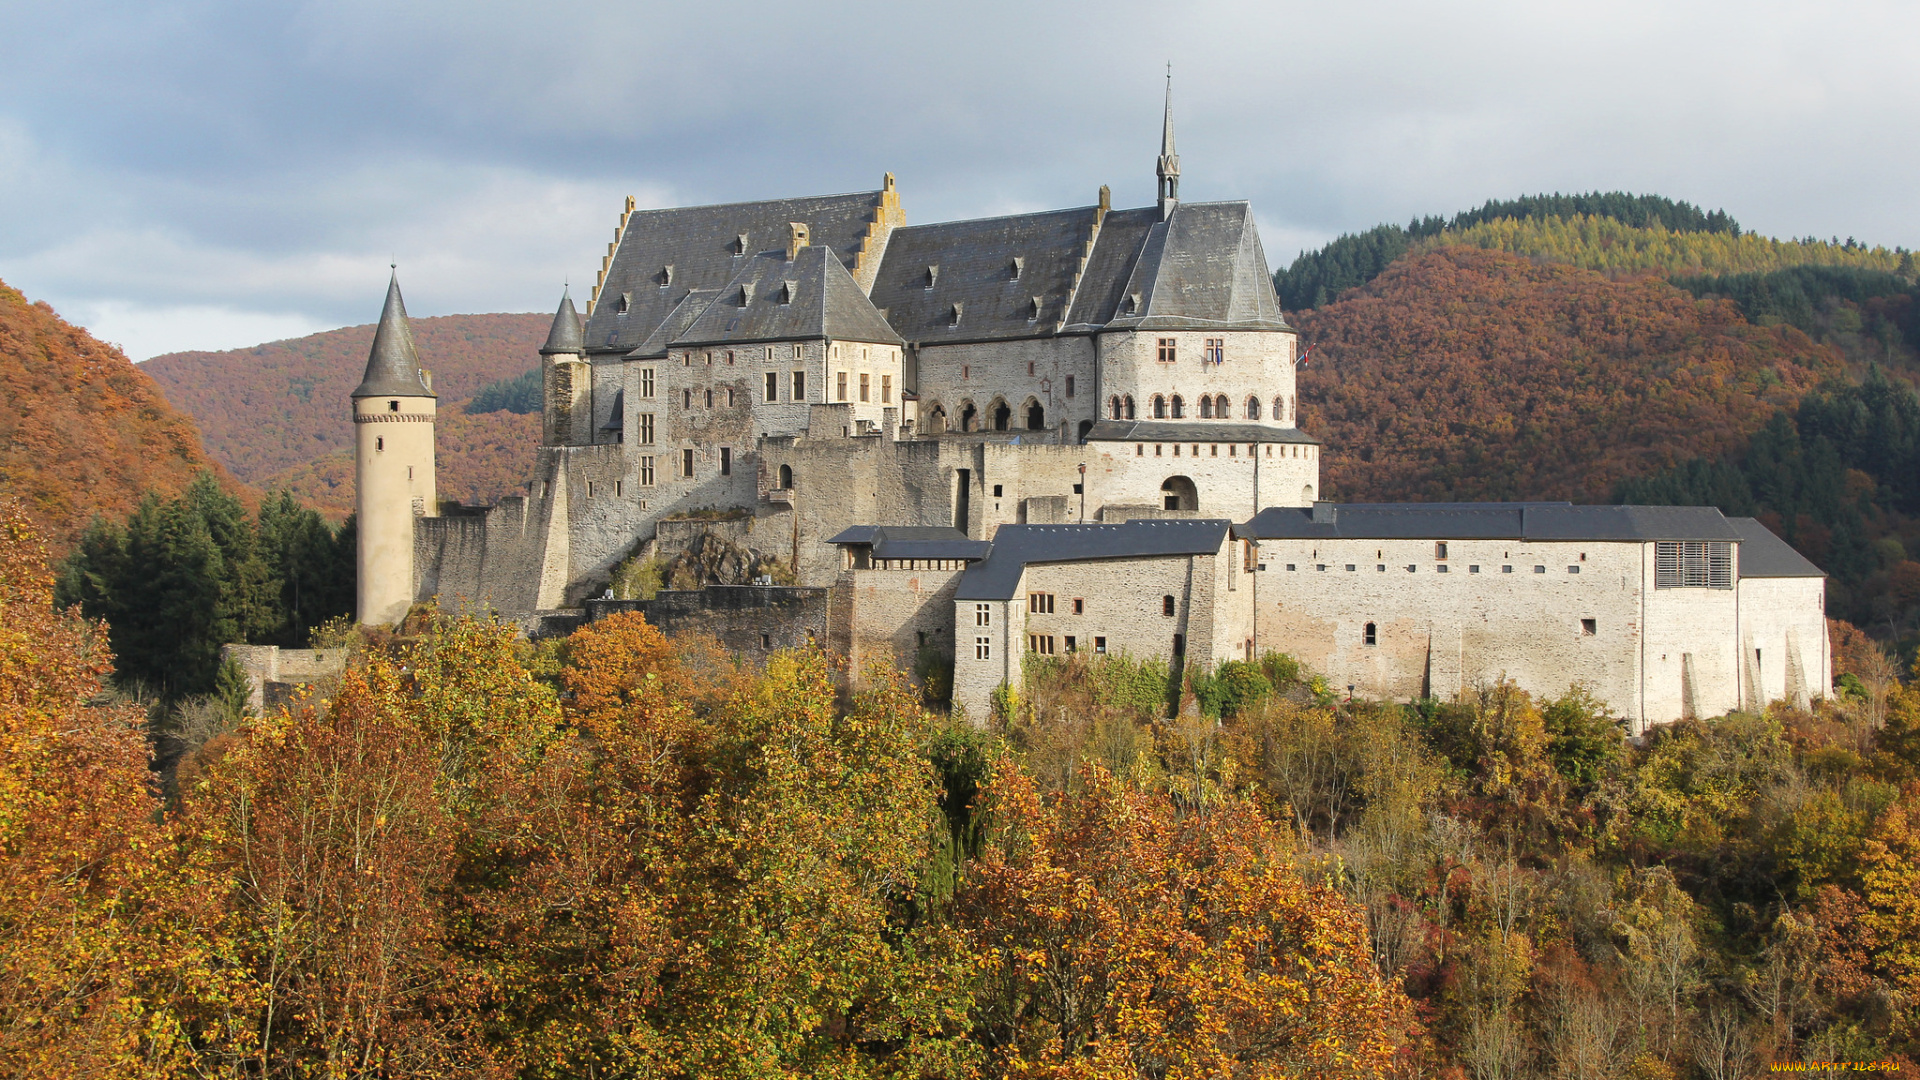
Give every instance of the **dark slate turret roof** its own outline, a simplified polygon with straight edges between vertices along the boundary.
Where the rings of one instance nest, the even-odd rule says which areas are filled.
[[[1578,506],[1566,503],[1535,503],[1343,504],[1319,503],[1312,507],[1271,507],[1235,530],[1241,535],[1262,539],[1506,539],[1548,541],[1740,541],[1744,537],[1716,507]]]
[[[1076,310],[1074,318],[1105,324],[1108,329],[1286,329],[1249,202],[1178,203],[1166,221],[1151,225],[1113,309],[1100,318],[1100,310]]]
[[[666,318],[694,290],[719,290],[731,283],[748,261],[761,252],[785,252],[791,222],[807,224],[812,242],[830,248],[843,267],[854,264],[884,192],[870,191],[849,194],[694,207],[639,211],[631,214],[586,327],[585,341],[591,353],[628,352],[648,341]],[[744,253],[735,252],[741,234],[747,236]],[[623,296],[628,310],[619,314]]]
[[[1215,554],[1220,550],[1233,526],[1225,519],[1144,519],[1115,524],[1003,525],[998,528],[986,559],[969,565],[957,587],[956,600],[1010,600],[1016,593],[1022,573],[1028,564],[1131,558]]]
[[[783,251],[762,253],[749,259],[711,302],[667,344],[700,346],[733,342],[828,339],[901,345],[905,344],[860,288],[832,248],[820,244],[800,249],[790,261]]]
[[[570,297],[570,291],[563,290],[563,296],[554,318],[547,341],[540,351],[542,355],[571,354],[580,354],[584,351],[582,323]]]
[[[351,394],[352,398],[381,397],[436,397],[423,380],[420,363],[397,280],[397,271],[390,279],[389,288],[362,382]]]
[[[1742,538],[1738,558],[1739,576],[1743,578],[1806,578],[1827,576],[1818,567],[1755,519],[1751,518],[1728,518],[1729,522]]]

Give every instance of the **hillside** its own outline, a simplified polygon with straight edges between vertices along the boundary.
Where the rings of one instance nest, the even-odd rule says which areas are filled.
[[[209,453],[243,480],[266,488],[288,486],[317,507],[337,515],[352,508],[351,425],[347,423],[347,397],[363,373],[374,327],[370,323],[235,351],[169,353],[141,364],[173,404],[198,421]],[[453,418],[461,405],[487,384],[518,377],[535,365],[552,316],[537,314],[477,314],[413,319],[412,328],[422,359],[432,373],[443,417],[439,430],[440,489],[447,498],[486,502],[519,488],[531,471],[539,420],[502,412]]]
[[[1292,316],[1314,352],[1299,381],[1304,427],[1329,443],[1323,480],[1331,496],[1342,500],[1607,499],[1622,480],[1659,471],[1689,458],[1722,456],[1737,449],[1777,411],[1842,367],[1838,354],[1790,326],[1754,327],[1726,300],[1701,300],[1660,280],[1614,280],[1598,272],[1477,248],[1452,245],[1402,257],[1368,284],[1333,303]]]
[[[21,499],[56,552],[63,552],[97,514],[119,520],[146,494],[180,495],[198,473],[214,467],[191,418],[175,410],[152,378],[117,350],[60,318],[47,303],[29,303],[22,294],[0,283],[0,391],[7,403],[0,411],[0,493]],[[224,486],[239,487],[222,471]]]

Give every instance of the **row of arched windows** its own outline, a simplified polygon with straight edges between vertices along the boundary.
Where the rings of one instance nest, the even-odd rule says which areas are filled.
[[[1263,402],[1257,397],[1249,395],[1245,400],[1237,418],[1233,402],[1225,395],[1201,395],[1197,402],[1197,419],[1235,419],[1260,420],[1264,418]],[[1148,417],[1154,419],[1182,419],[1187,417],[1188,405],[1181,395],[1156,395],[1150,399]],[[1136,406],[1132,395],[1110,397],[1109,406],[1110,420],[1136,420]],[[1286,397],[1277,395],[1272,402],[1272,418],[1278,422],[1286,417]]]

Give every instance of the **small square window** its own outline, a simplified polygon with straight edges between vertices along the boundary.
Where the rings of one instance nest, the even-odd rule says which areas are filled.
[[[1376,572],[1385,572],[1386,568],[1384,564],[1376,564]]]
[[[1346,564],[1345,569],[1348,572],[1355,572],[1357,568],[1356,564]]]
[[[1071,654],[1077,650],[1076,636],[1068,635],[1063,638],[1064,651]]]
[[[992,496],[999,499],[1003,494],[1003,485],[997,484],[993,486]]]
[[[1536,574],[1546,574],[1546,567],[1543,565],[1535,565],[1533,572]]]
[[[1414,564],[1409,564],[1406,568],[1409,573],[1413,573],[1417,571],[1417,566]]]
[[[1297,565],[1289,563],[1285,565],[1288,572],[1297,572]]]
[[[400,402],[397,400],[391,400],[387,403],[389,412],[400,412]]]
[[[1327,564],[1316,564],[1316,572],[1323,572],[1327,570]]]
[[[1567,567],[1567,573],[1576,575],[1581,572],[1581,567],[1575,563]]]
[[[1437,572],[1443,574],[1449,572],[1449,566],[1445,564],[1439,564],[1436,568]]]
[[[1504,574],[1509,574],[1513,573],[1513,567],[1510,565],[1503,565],[1501,571]]]
[[[1479,574],[1481,571],[1480,565],[1474,564],[1469,565],[1469,574]]]
[[[1580,620],[1582,636],[1595,636],[1597,632],[1597,620],[1590,618],[1584,618]]]
[[[1084,598],[1074,598],[1072,602],[1072,613],[1075,615],[1084,615],[1085,603]]]
[[[1097,654],[1105,654],[1107,650],[1106,640],[1104,636],[1096,636],[1094,639],[1094,652]]]

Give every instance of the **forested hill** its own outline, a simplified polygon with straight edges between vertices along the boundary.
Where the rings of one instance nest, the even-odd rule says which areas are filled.
[[[1457,245],[1399,260],[1371,283],[1334,303],[1291,316],[1313,349],[1299,377],[1304,428],[1327,441],[1324,482],[1331,496],[1344,501],[1518,499],[1605,500],[1621,482],[1695,457],[1724,455],[1738,448],[1773,415],[1842,367],[1838,353],[1793,328],[1751,326],[1730,302],[1701,299],[1658,280],[1615,281],[1598,272]]]
[[[368,324],[233,351],[169,353],[142,364],[173,404],[198,420],[209,452],[242,479],[265,488],[290,490],[311,505],[339,518],[353,503],[351,425],[346,422],[348,396],[363,374],[374,328]],[[487,503],[519,488],[529,477],[539,437],[538,417],[499,411],[467,416],[464,403],[489,384],[512,379],[536,367],[551,315],[512,313],[415,318],[411,324],[423,363],[432,373],[442,415],[438,428],[439,490],[444,498]]]
[[[0,408],[0,495],[19,498],[57,551],[64,551],[96,515],[117,519],[128,514],[145,494],[177,495],[211,464],[192,419],[174,410],[156,383],[118,350],[59,317],[48,304],[29,302],[22,294],[0,283]],[[239,489],[230,476],[221,477],[226,486]]]

